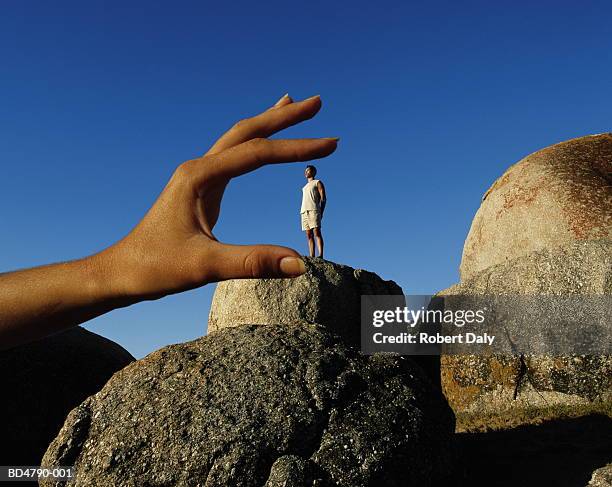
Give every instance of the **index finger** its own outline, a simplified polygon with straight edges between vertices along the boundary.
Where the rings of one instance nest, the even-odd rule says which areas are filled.
[[[217,154],[190,161],[196,180],[196,185],[200,186],[208,182],[221,179],[226,180],[245,174],[268,164],[306,161],[325,157],[336,151],[338,140],[337,136],[332,138],[305,139],[271,140],[259,138],[248,141]]]

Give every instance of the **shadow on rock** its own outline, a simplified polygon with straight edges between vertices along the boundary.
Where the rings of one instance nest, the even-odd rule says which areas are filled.
[[[500,487],[510,486],[539,487],[546,485],[553,485],[557,487],[583,487],[587,485],[593,471],[609,462],[612,456],[612,419],[603,415],[592,415],[579,418],[549,421],[540,425],[526,425],[509,430],[480,433],[460,433],[455,436],[461,454],[460,465],[463,481],[457,485],[474,487],[494,485]]]
[[[76,328],[30,343],[0,353],[0,389],[2,393],[0,404],[0,416],[3,420],[1,455],[3,465],[39,465],[46,449],[59,430],[69,412],[89,396],[99,391],[114,373],[135,360],[132,355],[116,343],[80,327]]]

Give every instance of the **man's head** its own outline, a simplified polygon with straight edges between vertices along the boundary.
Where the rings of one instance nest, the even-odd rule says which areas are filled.
[[[312,165],[308,165],[305,170],[305,177],[308,178],[314,178],[316,175],[317,171],[316,167]]]

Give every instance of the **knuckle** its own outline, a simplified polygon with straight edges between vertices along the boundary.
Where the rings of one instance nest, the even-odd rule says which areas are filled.
[[[175,170],[172,176],[171,181],[172,182],[180,187],[185,187],[190,186],[194,184],[195,172],[195,167],[196,163],[201,162],[196,160],[189,160],[179,165]]]
[[[247,118],[243,119],[241,119],[236,122],[233,126],[232,128],[235,129],[241,129],[245,127],[245,125],[248,125],[249,119]]]
[[[248,141],[248,149],[252,154],[252,155],[257,162],[259,166],[264,165],[268,158],[269,141],[264,138],[255,138]]]
[[[191,174],[191,161],[186,161],[178,166],[174,171],[173,178],[180,181],[184,181],[189,179]]]
[[[252,250],[244,257],[243,262],[243,267],[246,275],[253,278],[260,277],[264,269],[263,263],[255,250]]]
[[[252,139],[248,142],[249,146],[252,150],[258,151],[263,149],[268,146],[268,140],[264,138],[257,137]]]

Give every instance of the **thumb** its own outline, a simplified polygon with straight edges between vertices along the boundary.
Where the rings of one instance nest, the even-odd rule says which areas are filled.
[[[297,252],[289,248],[270,245],[234,245],[215,242],[211,257],[210,265],[214,269],[212,282],[230,279],[251,278],[278,278],[297,277],[306,271],[304,262]]]

